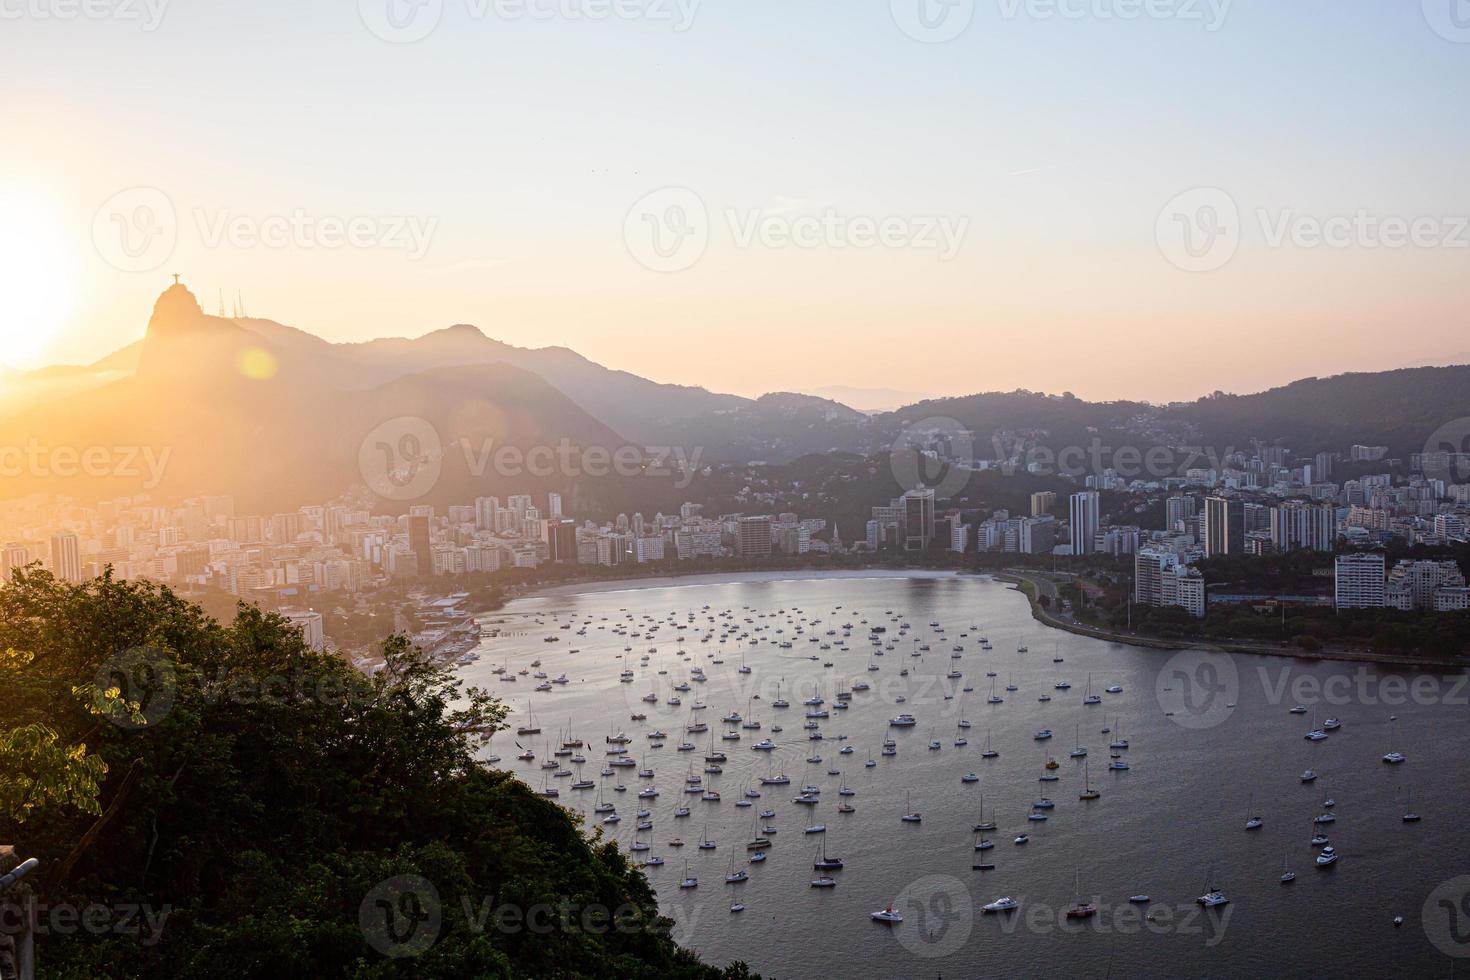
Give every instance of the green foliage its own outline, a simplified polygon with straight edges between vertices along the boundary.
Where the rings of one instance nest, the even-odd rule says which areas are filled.
[[[44,862],[35,882],[45,903],[138,905],[166,914],[158,935],[103,932],[40,936],[39,958],[45,974],[61,977],[719,977],[671,940],[648,883],[612,844],[586,838],[572,816],[510,776],[478,762],[477,753],[503,721],[506,709],[483,691],[467,688],[398,635],[383,642],[384,667],[369,678],[332,656],[311,651],[285,620],[244,605],[227,627],[160,587],[105,578],[75,586],[35,572],[0,590],[0,648],[28,651],[4,656],[8,696],[0,701],[1,837]],[[420,875],[436,888],[443,919],[434,942],[418,956],[393,960],[369,942],[358,920],[378,884],[401,875]],[[539,905],[625,910],[635,928],[599,931],[559,928],[543,933],[494,927],[496,913]]]

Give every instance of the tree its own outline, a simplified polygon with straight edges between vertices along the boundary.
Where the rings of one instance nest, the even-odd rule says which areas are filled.
[[[586,836],[570,814],[479,759],[479,752],[505,719],[505,708],[485,692],[471,689],[399,635],[384,641],[382,670],[365,677],[336,657],[313,651],[284,619],[243,604],[226,627],[158,585],[101,578],[74,586],[37,571],[0,589],[0,647],[5,655],[0,835],[43,862],[35,882],[41,902],[173,910],[152,943],[105,930],[41,938],[40,958],[52,976],[496,977],[562,975],[645,978],[716,977],[721,974],[672,942],[650,886],[613,843]],[[381,889],[404,875],[432,883],[441,923],[426,947],[404,960],[385,957],[363,920]],[[561,927],[544,934],[487,927],[487,915],[539,906],[620,910],[629,928],[597,932]]]

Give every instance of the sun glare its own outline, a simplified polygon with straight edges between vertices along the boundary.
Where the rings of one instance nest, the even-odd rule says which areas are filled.
[[[0,363],[12,367],[33,367],[49,353],[72,307],[75,286],[72,252],[60,230],[60,220],[47,203],[16,188],[0,187]]]

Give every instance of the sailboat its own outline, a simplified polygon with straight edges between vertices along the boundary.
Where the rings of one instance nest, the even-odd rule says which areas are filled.
[[[732,884],[747,881],[750,875],[746,869],[735,870],[733,864],[733,854],[730,859],[729,867],[725,879],[726,884]]]
[[[535,724],[533,708],[528,698],[527,711],[527,719],[524,724],[517,729],[517,735],[524,736],[539,734],[541,733],[541,728]]]
[[[1405,811],[1402,816],[1402,821],[1406,823],[1412,823],[1420,821],[1421,818],[1419,814],[1413,810],[1412,803],[1412,788],[1409,786]]]
[[[1296,873],[1289,869],[1287,861],[1287,857],[1284,853],[1282,871],[1279,880],[1282,884],[1288,884],[1296,879]]]
[[[1260,829],[1263,825],[1263,821],[1261,817],[1253,813],[1254,808],[1253,803],[1253,793],[1248,808],[1248,818],[1245,824],[1245,829],[1250,830],[1255,830]]]
[[[1085,757],[1088,751],[1080,745],[1080,724],[1074,727],[1074,736],[1075,748],[1068,754],[1073,758]]]
[[[1389,764],[1399,764],[1405,762],[1406,758],[1402,753],[1390,748],[1390,751],[1383,756],[1382,761]],[[1390,747],[1393,743],[1393,729],[1396,716],[1391,716],[1390,721]]]
[[[820,850],[820,857],[814,860],[814,870],[840,870],[843,866],[843,861],[839,858],[829,857],[826,850],[826,839],[824,835]]]
[[[1090,764],[1085,763],[1084,770],[1085,789],[1079,796],[1079,800],[1091,800],[1100,798],[1100,792],[1090,786]]]
[[[910,806],[910,794],[906,792],[905,811],[901,816],[901,821],[906,822],[919,823],[921,820],[921,815],[918,811],[913,811]]]
[[[1080,871],[1074,870],[1074,888],[1076,900],[1073,906],[1067,909],[1065,914],[1067,919],[1086,918],[1096,915],[1097,907],[1094,903],[1082,903],[1080,893]]]
[[[1088,678],[1086,692],[1083,702],[1084,705],[1095,705],[1101,703],[1101,696],[1092,693],[1091,686],[1091,673],[1089,673]]]
[[[984,797],[982,792],[980,796],[980,822],[973,825],[973,831],[978,833],[989,831],[993,831],[997,828],[994,820],[985,820]]]
[[[991,732],[988,728],[985,749],[981,752],[982,757],[987,759],[999,757],[999,752],[991,747]]]

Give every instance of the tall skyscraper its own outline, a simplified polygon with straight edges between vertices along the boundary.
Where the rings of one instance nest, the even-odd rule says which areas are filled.
[[[432,573],[432,557],[430,541],[430,525],[428,516],[420,515],[408,516],[408,536],[410,548],[414,554],[416,575],[426,576]]]
[[[1100,522],[1100,493],[1090,490],[1072,494],[1069,499],[1069,518],[1073,555],[1092,554],[1096,549],[1096,538]]]
[[[933,539],[935,531],[935,495],[933,489],[926,488],[906,491],[900,501],[904,512],[904,545],[906,551],[924,550]]]
[[[82,582],[82,570],[78,539],[73,532],[60,532],[51,536],[51,565],[53,573],[56,577],[69,582]]]
[[[1031,494],[1030,500],[1031,516],[1038,517],[1050,514],[1056,502],[1056,493],[1052,491],[1039,491]]]
[[[562,496],[558,493],[553,492],[548,494],[548,515],[553,520],[561,518],[563,514],[562,505]]]
[[[576,521],[569,519],[555,518],[546,522],[549,558],[552,562],[567,563],[576,563],[577,556]]]
[[[1245,516],[1242,501],[1216,496],[1205,498],[1203,543],[1206,556],[1244,553]]]

